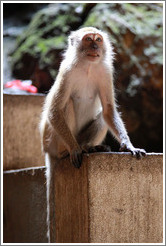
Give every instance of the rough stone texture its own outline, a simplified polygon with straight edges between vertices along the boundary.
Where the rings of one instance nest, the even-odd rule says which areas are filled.
[[[88,176],[87,172],[89,162],[85,161],[80,169],[76,169],[67,159],[59,163],[55,167],[55,205],[56,209],[55,216],[55,220],[56,234],[55,238],[57,243],[89,243],[89,222],[88,205],[89,207],[88,200]]]
[[[149,155],[140,161],[136,160],[129,155],[112,155],[97,155],[89,157],[89,170],[88,174],[89,186],[89,204],[90,226],[90,242],[97,243],[162,243],[162,220],[163,216],[162,207],[162,155]]]
[[[47,233],[46,222],[46,193],[45,176],[44,172],[45,168],[41,167],[40,168],[26,169],[14,171],[8,171],[4,172],[4,214],[3,216],[4,220],[4,224],[3,233],[4,231],[3,240],[4,243],[44,243],[48,242],[46,237]]]
[[[82,243],[87,241],[90,243],[161,243],[163,239],[162,236],[163,229],[162,224],[163,215],[162,206],[162,155],[149,154],[146,158],[138,161],[129,154],[93,154],[84,157],[84,163],[80,170],[76,170],[71,165],[68,160],[64,160],[55,167],[55,192],[56,214],[57,218],[56,223],[56,243]],[[89,191],[87,195],[84,194],[84,202],[82,201],[83,197],[83,192]],[[83,224],[80,225],[81,220]]]
[[[163,239],[163,192],[163,180],[162,176],[163,158],[162,154],[149,154],[141,160],[137,160],[128,153],[103,153],[97,154],[84,155],[83,164],[80,169],[76,169],[70,164],[69,159],[65,159],[55,165],[55,217],[56,243],[157,243],[162,243]],[[8,171],[4,173],[4,242],[29,242],[33,243],[38,242],[47,242],[46,237],[46,214],[45,191],[45,179],[44,174],[45,168],[33,168],[28,171],[23,170],[17,171]]]
[[[44,96],[22,95],[10,95],[4,94],[3,97],[3,150],[4,170],[11,169],[15,169],[35,166],[39,166],[44,165],[44,156],[42,156],[39,130],[39,126],[40,116],[44,99]]]

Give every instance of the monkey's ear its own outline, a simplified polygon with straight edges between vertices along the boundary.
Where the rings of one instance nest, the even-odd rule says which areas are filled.
[[[72,46],[74,46],[74,37],[70,37],[69,41]]]
[[[73,31],[70,35],[68,40],[70,45],[74,46],[74,35]]]

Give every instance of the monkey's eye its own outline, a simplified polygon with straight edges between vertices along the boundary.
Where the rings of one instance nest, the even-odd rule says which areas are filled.
[[[101,42],[102,40],[99,36],[96,40],[97,42]]]
[[[84,40],[88,41],[92,41],[93,40],[89,37],[85,37],[87,38]]]

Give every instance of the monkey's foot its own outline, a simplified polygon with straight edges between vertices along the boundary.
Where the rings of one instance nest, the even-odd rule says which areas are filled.
[[[132,152],[130,153],[138,159],[140,159],[145,156],[146,156],[146,151],[143,149],[136,148],[128,146],[125,145],[127,144],[122,144],[119,150],[122,152],[125,151],[126,152],[127,151]]]
[[[83,148],[83,153],[88,153],[103,152],[110,152],[111,150],[110,146],[106,145],[98,145],[94,146]]]
[[[83,158],[82,154],[82,150],[81,149],[77,149],[72,151],[71,150],[70,156],[70,160],[73,165],[77,168],[80,168],[82,163],[82,158]]]

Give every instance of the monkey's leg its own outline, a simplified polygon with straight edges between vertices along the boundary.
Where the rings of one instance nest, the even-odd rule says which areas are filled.
[[[55,209],[54,188],[54,176],[55,168],[54,168],[56,160],[51,157],[48,153],[45,154],[46,170],[46,188],[47,206],[47,232],[48,242],[55,242]]]
[[[106,145],[101,144],[103,145],[98,145],[89,147],[88,149],[88,153],[103,152],[110,152],[111,150],[110,146]]]
[[[82,128],[77,136],[77,140],[80,145],[85,151],[86,152],[92,153],[93,152],[106,152],[110,151],[110,147],[105,145],[101,145],[105,137],[108,130],[108,128],[103,119],[102,113],[100,113],[96,118],[96,119],[89,122]]]

